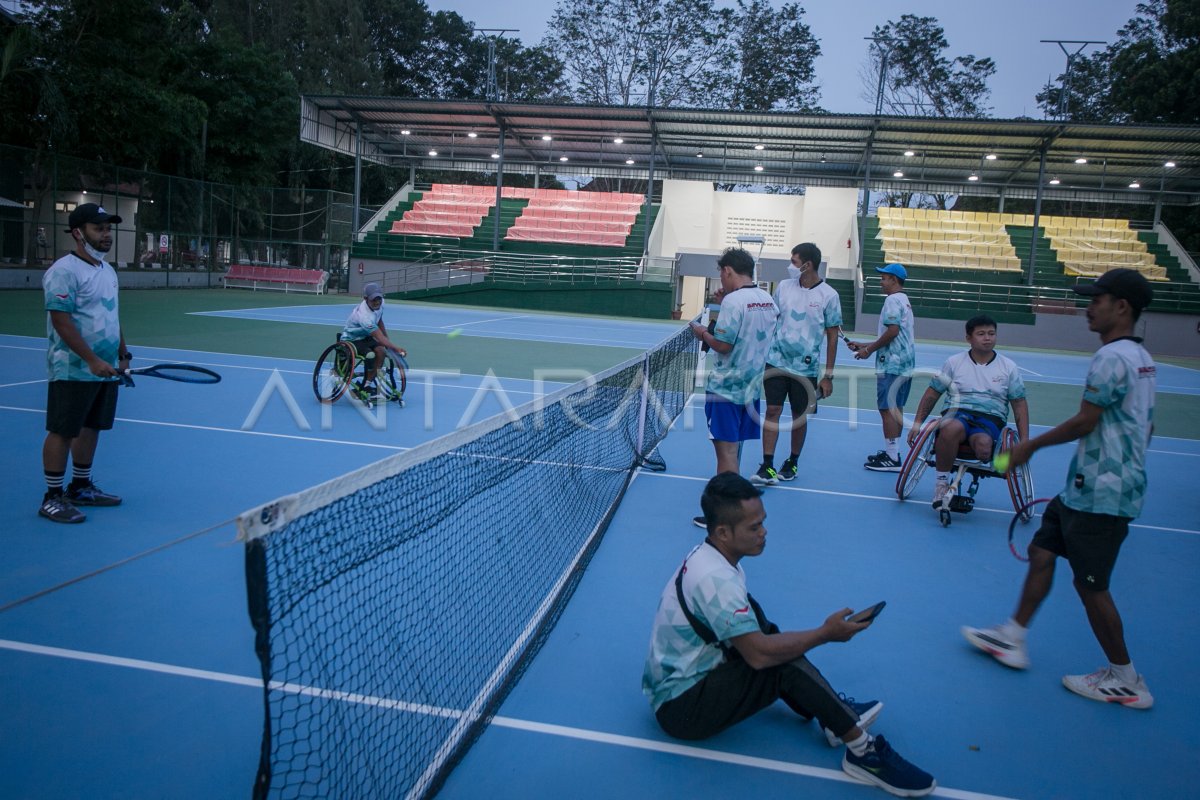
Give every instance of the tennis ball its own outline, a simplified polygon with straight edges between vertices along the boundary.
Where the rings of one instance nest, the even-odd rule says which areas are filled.
[[[997,455],[993,460],[993,466],[996,471],[1002,474],[1004,474],[1008,469],[1010,461],[1010,454],[1006,451]]]
[[[447,338],[452,339],[456,338],[463,333],[463,328],[456,328],[447,334]]]

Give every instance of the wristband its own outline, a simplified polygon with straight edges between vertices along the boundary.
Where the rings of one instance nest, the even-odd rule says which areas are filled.
[[[118,354],[119,360],[131,360],[133,356],[129,351],[125,351]]]

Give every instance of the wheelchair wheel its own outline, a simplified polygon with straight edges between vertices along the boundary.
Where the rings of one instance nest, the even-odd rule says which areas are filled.
[[[399,354],[390,352],[385,354],[383,363],[378,373],[377,379],[385,397],[389,400],[394,400],[402,407],[404,403],[404,396],[407,380],[406,376],[407,364]]]
[[[346,342],[338,342],[324,349],[313,371],[313,390],[318,400],[323,403],[332,403],[342,396],[349,385],[355,369],[356,357],[354,347]]]
[[[920,432],[916,441],[909,451],[899,473],[895,489],[899,500],[905,500],[912,494],[928,466],[933,459],[934,433],[941,417],[934,417],[927,420]]]
[[[1030,501],[1034,499],[1032,478],[1030,470],[1030,464],[1026,463],[1018,466],[1012,467],[1006,472],[1005,476],[1014,510],[1020,513],[1021,521],[1027,522],[1033,517],[1033,508],[1027,507]],[[1017,434],[1010,428],[1006,427],[1002,434],[1002,451],[1007,451],[1019,441]]]

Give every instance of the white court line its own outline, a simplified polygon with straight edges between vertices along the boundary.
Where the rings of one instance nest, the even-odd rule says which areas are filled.
[[[323,443],[383,449],[394,451],[405,451],[413,448],[392,445],[286,434],[179,423],[116,417],[117,422],[227,433]],[[46,410],[0,405],[0,410],[44,414]]]
[[[462,328],[473,325],[485,324],[495,322],[503,322],[514,319],[526,318],[531,315],[526,314],[513,315],[477,320],[473,322],[469,322],[458,324],[452,324],[436,327],[440,329],[459,327]]]
[[[686,745],[500,716],[495,716],[491,722],[494,726],[535,733],[736,765],[857,785],[864,785],[840,771],[773,759],[768,759]],[[30,654],[139,670],[258,689],[262,688],[262,679],[150,661],[0,639],[0,648]],[[309,686],[271,682],[272,690],[447,718],[461,718],[464,712],[455,710]],[[964,800],[1011,800],[1003,796],[939,787],[932,796]]]
[[[793,486],[773,485],[768,492],[789,491],[848,498],[881,501],[891,503],[900,502],[928,506],[928,501],[912,499],[900,501],[894,496],[881,496]],[[1200,530],[1177,528],[1131,523],[1129,527],[1164,532],[1200,535]],[[710,478],[650,471],[644,471],[648,475],[654,477],[707,483]],[[991,508],[975,505],[972,510],[1008,516],[1013,516],[1015,510]]]

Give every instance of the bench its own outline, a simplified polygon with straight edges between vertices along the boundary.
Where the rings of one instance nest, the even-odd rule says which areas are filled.
[[[312,292],[318,294],[325,294],[328,273],[320,270],[237,264],[233,264],[223,279],[225,288],[240,288],[281,290],[287,292]]]

